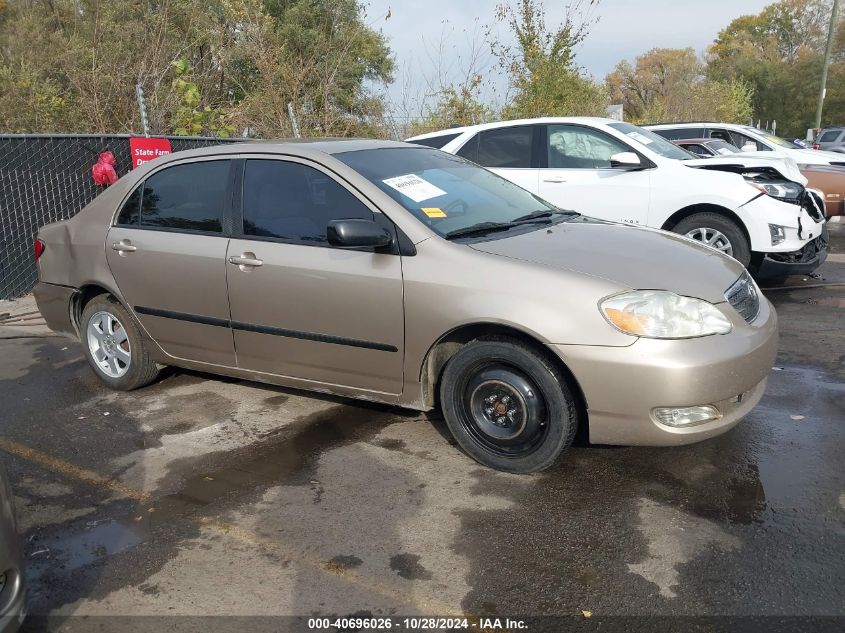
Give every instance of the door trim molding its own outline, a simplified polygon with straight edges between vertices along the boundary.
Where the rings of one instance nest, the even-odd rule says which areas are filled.
[[[230,328],[234,330],[272,335],[311,341],[377,350],[377,351],[398,352],[398,347],[389,344],[304,331],[293,330],[220,318],[142,306],[134,306],[134,311],[140,314],[185,321],[207,325]]]

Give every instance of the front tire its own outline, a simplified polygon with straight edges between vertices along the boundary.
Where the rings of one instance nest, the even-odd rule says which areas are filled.
[[[467,344],[450,359],[443,373],[440,389],[441,406],[449,429],[463,450],[481,464],[498,470],[515,473],[529,473],[541,471],[551,466],[563,450],[572,444],[578,425],[578,417],[576,403],[565,378],[551,362],[524,344],[508,339],[480,339]]]
[[[672,228],[673,232],[681,234],[706,244],[738,260],[743,266],[748,267],[751,260],[751,253],[750,244],[741,227],[733,220],[717,213],[707,212],[693,214],[682,220]]]
[[[84,308],[81,319],[81,340],[88,361],[98,378],[110,387],[117,390],[133,390],[151,383],[158,376],[158,367],[150,358],[139,329],[132,317],[124,307],[112,297],[107,295],[100,295],[91,300]]]

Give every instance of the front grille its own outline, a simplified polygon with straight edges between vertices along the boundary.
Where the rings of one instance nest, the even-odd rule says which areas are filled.
[[[725,297],[730,305],[743,317],[746,322],[752,322],[758,314],[760,306],[759,295],[757,288],[747,271],[725,292]]]

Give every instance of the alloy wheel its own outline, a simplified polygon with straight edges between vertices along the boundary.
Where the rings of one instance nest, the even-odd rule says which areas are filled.
[[[716,229],[707,227],[698,227],[686,233],[686,237],[699,241],[728,255],[733,256],[733,248],[731,242],[723,233]]]
[[[126,329],[114,315],[105,311],[95,313],[88,322],[87,333],[87,340],[90,353],[98,368],[107,376],[113,378],[118,378],[126,374],[130,366],[131,360],[131,349]]]

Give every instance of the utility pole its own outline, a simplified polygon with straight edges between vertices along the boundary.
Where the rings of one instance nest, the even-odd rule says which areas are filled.
[[[815,119],[814,127],[817,129],[821,127],[821,121],[823,108],[823,104],[826,94],[826,84],[832,48],[835,37],[837,23],[839,4],[839,0],[833,0],[833,3],[824,58],[820,86],[818,102]]]

